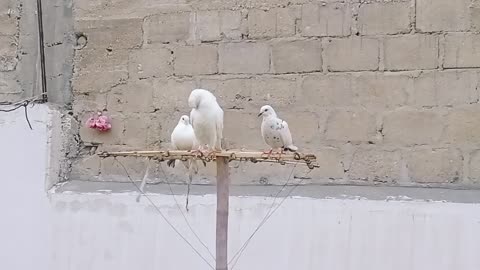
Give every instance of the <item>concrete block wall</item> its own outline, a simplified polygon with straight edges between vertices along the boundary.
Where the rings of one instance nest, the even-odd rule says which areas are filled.
[[[73,0],[74,31],[87,37],[87,45],[75,51],[73,83],[73,115],[81,122],[97,110],[106,110],[113,118],[113,128],[110,133],[101,134],[82,126],[79,131],[82,149],[73,162],[70,179],[113,181],[128,181],[122,168],[111,159],[101,159],[91,154],[105,150],[151,149],[168,148],[170,134],[182,114],[189,114],[187,98],[192,88],[205,88],[214,92],[225,111],[225,137],[229,148],[265,148],[260,135],[260,120],[255,116],[262,105],[270,104],[291,127],[295,144],[303,151],[317,153],[321,168],[309,174],[305,183],[329,183],[379,185],[425,185],[455,187],[480,187],[480,106],[479,101],[480,69],[480,1],[472,0],[339,1],[289,0],[248,1],[184,0],[100,1]],[[281,184],[286,180],[291,168],[272,165],[233,164],[234,184]],[[187,178],[180,172],[161,168],[142,159],[122,159],[133,178],[140,179],[148,169],[150,181],[162,180],[164,172],[178,182]],[[214,168],[207,167],[195,182],[213,182]],[[294,176],[305,177],[305,168],[296,168]]]
[[[41,95],[42,91],[40,82],[41,76],[39,61],[39,52],[38,21],[36,1],[16,0],[2,0],[0,4],[0,102],[14,102],[22,99]],[[46,25],[46,29],[55,29],[55,31],[45,31],[45,52],[47,59],[54,58],[53,62],[47,60],[47,79],[50,86],[48,90],[50,99],[48,100],[55,102],[68,102],[68,99],[60,99],[56,96],[69,96],[71,92],[68,81],[71,77],[65,78],[61,71],[56,71],[54,66],[61,66],[65,61],[64,57],[55,58],[53,53],[57,49],[52,47],[62,44],[64,37],[63,32],[59,42],[52,41],[51,37],[58,33],[61,27],[48,24],[54,21],[59,24],[59,20],[51,20],[56,16],[52,16],[55,10],[49,7],[55,5],[59,9],[65,7],[59,3],[47,2],[44,1],[44,25]],[[55,81],[59,81],[63,79],[61,87],[55,88]],[[66,5],[70,0],[64,1]]]
[[[23,97],[23,91],[17,78],[19,66],[18,63],[21,56],[20,35],[20,19],[22,11],[21,3],[24,1],[16,0],[5,0],[0,2],[0,101],[15,101],[22,97]]]

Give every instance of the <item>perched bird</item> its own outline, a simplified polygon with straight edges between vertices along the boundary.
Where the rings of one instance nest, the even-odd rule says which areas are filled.
[[[198,143],[197,143],[193,129],[188,116],[186,115],[182,115],[177,125],[174,129],[171,135],[171,143],[172,147],[176,150],[182,150],[189,151],[194,149],[198,147]],[[198,173],[198,166],[196,162],[197,161],[189,160],[187,161],[183,161],[184,166],[189,170],[189,173]],[[168,166],[175,167],[177,160],[169,160],[167,163]],[[191,174],[188,175],[191,176]]]
[[[182,115],[177,125],[174,129],[171,135],[171,141],[172,147],[176,150],[184,150],[189,151],[194,149],[198,147],[198,143],[195,136],[189,117],[186,115]],[[198,174],[198,164],[196,160],[192,158],[182,162],[188,171],[189,181],[187,186],[186,207],[187,212],[188,210],[190,187],[191,183],[193,179],[193,174]],[[168,166],[174,167],[178,160],[170,160],[166,162]],[[207,165],[204,163],[205,167]]]
[[[191,93],[188,99],[188,103],[191,109],[190,120],[197,140],[200,144],[198,150],[201,150],[206,144],[208,150],[215,151],[222,151],[221,143],[223,136],[223,124],[224,112],[216,101],[216,97],[209,91],[202,89],[194,89]]]
[[[282,120],[278,118],[276,113],[272,107],[267,105],[261,107],[258,117],[263,116],[263,120],[261,126],[261,133],[265,143],[271,147],[270,151],[265,153],[271,154],[274,149],[280,149],[282,153],[284,150],[288,150],[294,152],[299,149],[293,145],[292,136],[288,126],[287,122]]]

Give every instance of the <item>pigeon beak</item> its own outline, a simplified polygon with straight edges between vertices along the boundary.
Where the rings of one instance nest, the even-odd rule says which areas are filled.
[[[263,115],[263,112],[262,112],[258,114],[258,118],[259,117]]]

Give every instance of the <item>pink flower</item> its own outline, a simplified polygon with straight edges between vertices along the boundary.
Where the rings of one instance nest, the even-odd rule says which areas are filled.
[[[109,117],[102,115],[98,117],[96,121],[96,128],[101,131],[106,131],[110,130],[112,126],[111,127],[111,122],[109,118]]]
[[[103,113],[99,112],[98,112],[96,116],[93,116],[89,118],[86,122],[87,127],[91,128],[96,129],[103,132],[103,131],[107,131],[111,129],[112,125],[111,124],[111,119],[107,116],[101,114]]]
[[[87,127],[92,128],[96,128],[96,119],[94,117],[90,117],[86,122]]]

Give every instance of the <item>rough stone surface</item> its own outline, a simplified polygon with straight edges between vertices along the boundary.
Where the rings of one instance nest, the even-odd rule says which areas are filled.
[[[176,49],[174,55],[175,55],[174,68],[176,75],[190,75],[209,74],[213,74],[218,72],[217,64],[218,60],[217,46],[209,45],[203,45],[201,46],[196,46],[180,47]]]
[[[351,31],[352,16],[351,12],[352,8],[349,4],[343,3],[330,3],[328,4],[308,4],[302,5],[302,11],[301,34],[308,37],[315,36],[346,36],[350,35]]]
[[[417,29],[424,32],[445,31],[464,31],[470,29],[470,20],[469,7],[472,1],[470,0],[457,0],[453,1],[447,0],[416,0],[416,23]]]
[[[480,45],[480,34],[469,34],[461,33],[455,34],[447,34],[445,40],[445,59],[444,68],[480,68],[480,50],[478,49]]]
[[[385,69],[390,70],[412,70],[433,69],[438,67],[438,40],[437,36],[431,35],[403,35],[399,36],[394,36],[385,38],[384,49]]]
[[[387,151],[383,149],[379,150],[370,147],[366,149],[359,149],[354,152],[351,164],[348,171],[348,175],[350,180],[361,180],[376,183],[387,183],[398,180],[400,178],[401,164],[401,155],[399,151]]]
[[[421,148],[419,149],[415,149],[408,153],[406,158],[409,175],[413,182],[424,183],[454,183],[462,180],[463,175],[462,171],[463,158],[460,152],[455,149],[437,149]]]
[[[410,102],[415,105],[427,107],[440,106],[453,106],[465,104],[479,103],[479,92],[478,90],[480,86],[479,73],[474,71],[455,71],[438,71],[424,72],[418,77],[414,79],[414,86],[412,96],[411,94]]]
[[[294,41],[280,42],[273,45],[272,52],[272,58],[273,68],[276,73],[305,72],[321,71],[322,67],[321,50],[321,43],[316,40],[310,40],[306,41]]]
[[[295,23],[296,17],[295,10],[291,8],[281,8],[277,9],[267,10],[254,9],[249,12],[248,17],[248,36],[251,38],[265,38],[280,37],[291,36],[295,35],[296,26]]]
[[[375,140],[376,126],[375,117],[366,110],[360,110],[356,111],[350,110],[336,110],[331,112],[328,118],[326,126],[325,139],[328,140],[343,142],[366,142]]]
[[[379,41],[373,38],[335,38],[328,41],[325,48],[326,52],[326,64],[329,71],[351,71],[374,70],[378,70],[379,60],[378,61],[379,53]]]
[[[270,48],[267,44],[261,43],[229,43],[225,44],[221,44],[219,48],[219,69],[220,73],[268,73],[270,68]]]
[[[144,37],[144,42],[148,44],[155,43],[172,43],[176,42],[189,40],[191,37],[191,30],[190,23],[192,14],[186,12],[184,13],[162,14],[150,16],[145,18],[143,27]],[[142,33],[141,29],[138,33]]]
[[[383,131],[385,143],[408,145],[417,145],[434,144],[440,141],[444,127],[442,116],[437,112],[432,110],[418,111],[400,109],[387,114],[384,118],[383,125]]]
[[[365,3],[360,6],[358,16],[358,24],[359,32],[363,35],[394,34],[407,33],[410,31],[410,20],[411,2],[391,2],[387,3],[377,2]]]

